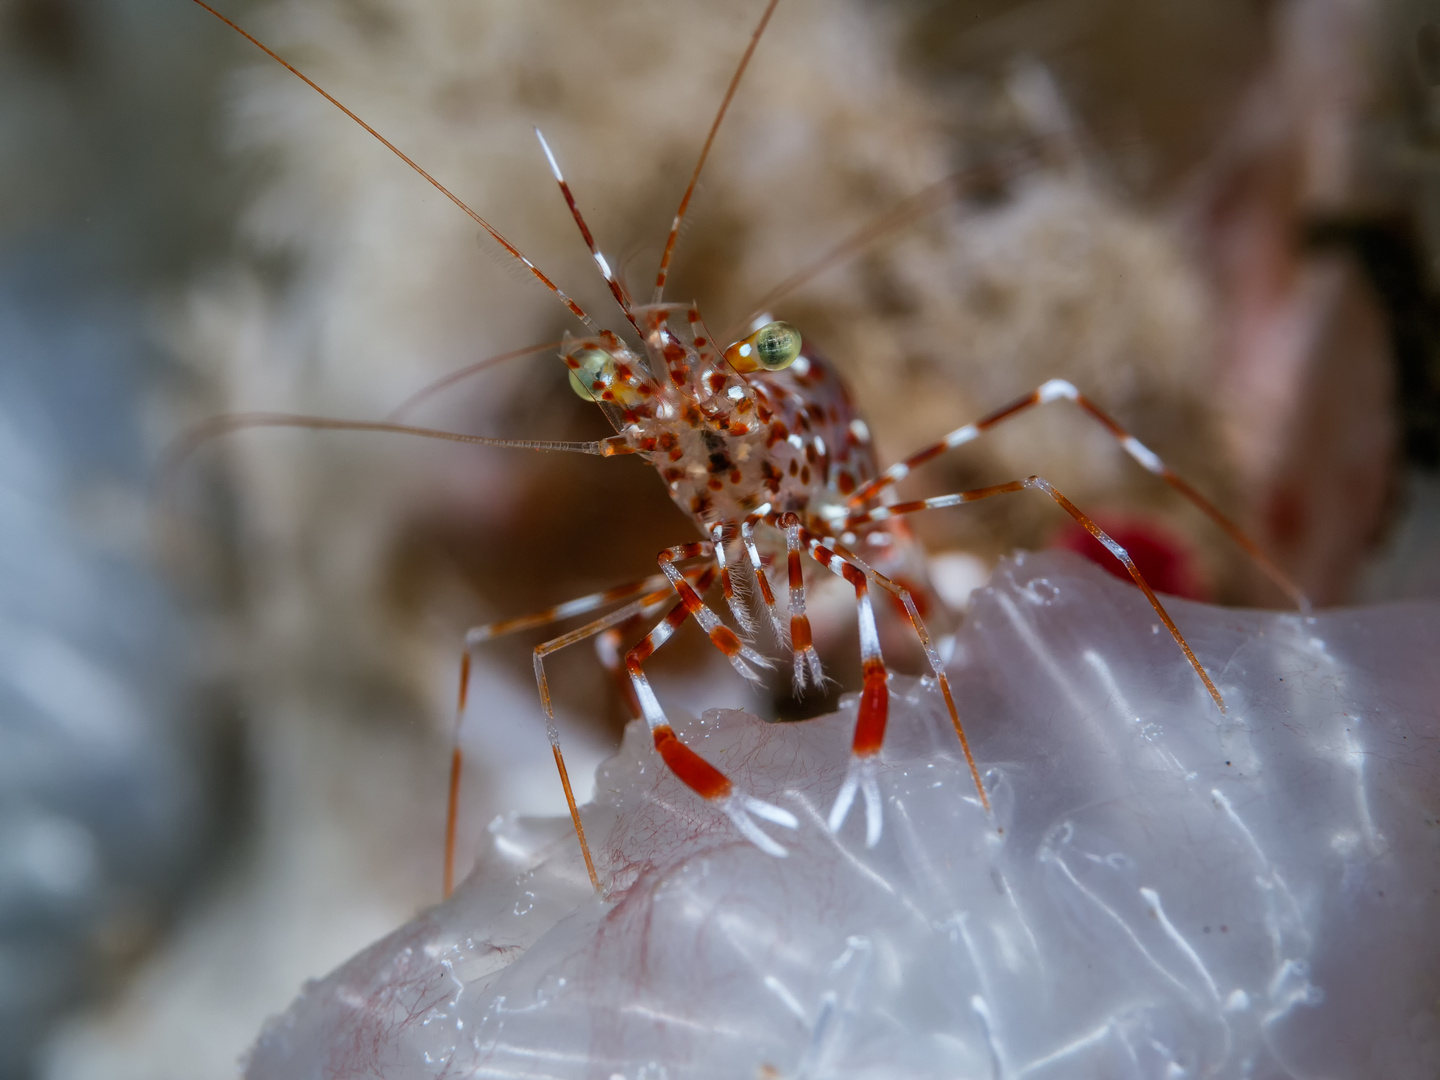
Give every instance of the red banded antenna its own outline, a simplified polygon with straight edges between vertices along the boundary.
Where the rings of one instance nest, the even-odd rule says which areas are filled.
[[[332,104],[392,152],[479,225],[509,254],[520,262],[547,288],[593,333],[596,328],[584,310],[494,227],[423,168],[356,114],[302,72],[232,20],[218,11],[204,0],[193,0],[196,4],[213,15],[289,71]]]
[[[551,149],[539,128],[535,126],[534,130],[556,181],[587,246],[593,258],[606,281],[614,298],[624,314],[641,339],[645,340],[645,334],[633,314],[629,295],[622,282],[617,278],[605,257],[600,251],[554,155]]]
[[[727,89],[721,104],[704,142],[700,155],[676,213],[663,253],[651,302],[658,305],[662,300],[670,263],[678,238],[682,222],[716,135],[745,71],[779,1],[769,0]]]

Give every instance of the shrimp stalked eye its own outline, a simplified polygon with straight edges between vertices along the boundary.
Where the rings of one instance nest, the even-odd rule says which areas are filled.
[[[596,388],[598,383],[602,388],[611,382],[615,373],[615,363],[610,354],[600,348],[583,348],[566,358],[571,387],[578,396],[587,401],[597,401]]]
[[[726,349],[725,358],[736,371],[743,374],[758,370],[777,371],[785,369],[799,356],[802,345],[801,333],[791,324],[780,321],[773,321],[761,327],[747,337]]]

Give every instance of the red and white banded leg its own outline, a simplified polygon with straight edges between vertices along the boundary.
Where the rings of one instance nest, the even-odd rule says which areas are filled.
[[[920,642],[946,704],[947,710],[973,780],[982,807],[986,813],[990,813],[990,803],[964,729],[945,667],[945,662],[922,619],[919,608],[909,588],[877,571],[858,556],[839,544],[833,544],[834,550],[899,599]],[[807,535],[806,542],[814,545],[814,540]]]
[[[452,746],[443,867],[442,893],[447,899],[453,890],[460,787],[463,774],[463,754],[458,735],[468,703],[472,650],[476,645],[517,631],[545,626],[638,594],[644,594],[601,619],[536,647],[536,670],[547,733],[572,818],[592,882],[599,888],[564,760],[547,685],[540,660],[545,655],[658,608],[673,594],[672,587],[664,575],[653,575],[645,580],[587,595],[531,615],[494,622],[468,631],[462,656],[455,720],[452,730]],[[685,573],[696,575],[696,587],[703,593],[713,581],[713,569],[708,567],[686,569]]]
[[[663,589],[668,585],[668,579],[663,574],[654,574],[642,580],[580,597],[529,615],[497,621],[468,630],[465,637],[465,645],[467,649],[502,636],[521,631],[536,628],[599,609],[611,603]]]
[[[811,537],[806,545],[815,560],[850,583],[855,590],[863,675],[863,681],[849,768],[827,820],[831,832],[839,832],[853,804],[857,791],[863,798],[866,809],[866,845],[873,848],[881,838],[883,823],[882,805],[877,778],[878,759],[888,718],[888,674],[882,657],[879,636],[865,571],[837,552]]]
[[[1045,493],[1100,542],[1126,569],[1130,577],[1141,590],[1187,659],[1222,714],[1228,711],[1222,696],[1174,622],[1126,551],[1056,488],[1041,476],[1031,476],[1026,479],[957,493],[874,508],[845,518],[845,528],[851,528],[908,514],[974,502],[999,495],[1034,490]]]
[[[736,588],[735,580],[731,573],[725,548],[725,529],[727,523],[722,522],[714,525],[711,532],[715,561],[718,568],[724,597],[742,635],[752,639],[756,631],[756,624],[749,610],[744,603],[745,598],[742,592]]]
[[[812,630],[805,610],[805,589],[801,560],[802,544],[800,536],[801,526],[798,516],[793,513],[786,513],[779,520],[778,525],[786,535],[788,570],[789,634],[794,666],[794,684],[797,694],[805,689],[808,675],[809,684],[818,689],[824,682],[823,667],[813,644]]]
[[[601,889],[578,809],[560,748],[558,731],[544,666],[544,657],[593,636],[618,628],[640,616],[653,612],[662,606],[671,593],[667,591],[650,594],[573,631],[537,646],[533,652],[533,662],[547,730],[561,778],[566,800],[589,876],[597,892]],[[695,587],[702,595],[714,581],[715,568],[706,566],[695,581]]]
[[[665,606],[663,600],[672,599],[674,595],[666,580],[666,589],[655,594],[656,603],[641,610],[622,623],[606,628],[595,636],[595,652],[602,666],[613,678],[618,692],[626,704],[630,720],[642,720],[643,714],[624,666],[621,645],[628,633]],[[686,576],[694,576],[694,588],[703,597],[715,581],[717,569],[713,564],[700,568],[693,568],[685,570]]]
[[[740,528],[742,542],[748,557],[762,600],[765,605],[777,643],[784,650],[791,649],[791,642],[787,627],[781,617],[776,599],[754,538],[754,529],[770,511],[770,503],[765,503],[743,521]]]
[[[669,580],[688,614],[694,616],[714,644],[729,660],[734,668],[745,678],[757,684],[762,683],[756,667],[769,668],[774,666],[770,660],[745,643],[718,618],[695,591],[675,563],[700,556],[713,556],[717,546],[708,541],[696,541],[666,549],[659,554],[658,559],[661,570]]]
[[[1309,602],[1299,588],[1274,564],[1248,535],[1191,485],[1167,466],[1159,457],[1066,380],[1053,378],[1028,395],[998,409],[979,420],[956,429],[939,441],[924,448],[883,471],[879,476],[860,487],[849,497],[849,506],[857,508],[874,501],[881,491],[906,477],[915,468],[950,450],[967,444],[994,427],[1035,407],[1063,400],[1072,402],[1107,431],[1128,455],[1148,471],[1162,480],[1203,513],[1245,551],[1275,585],[1288,595],[1301,611],[1309,611]]]
[[[757,825],[756,817],[786,828],[797,828],[798,820],[789,811],[737,790],[726,776],[679,740],[675,734],[641,666],[691,616],[690,608],[681,600],[647,636],[627,653],[625,663],[642,713],[651,731],[656,749],[672,773],[698,795],[724,812],[742,835],[766,853],[776,857],[784,857],[788,850]]]

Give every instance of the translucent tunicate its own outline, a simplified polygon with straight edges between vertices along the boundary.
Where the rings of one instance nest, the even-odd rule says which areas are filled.
[[[593,895],[567,821],[500,819],[490,849],[457,894],[316,983],[262,1033],[247,1068],[251,1078],[383,1073],[386,1077],[951,1078],[1383,1077],[1434,1080],[1440,1056],[1440,776],[1440,605],[1406,604],[1302,618],[1173,602],[1171,611],[1230,706],[1222,716],[1137,591],[1070,556],[1044,555],[1005,562],[976,598],[952,666],[957,697],[996,812],[982,812],[935,689],[897,675],[880,774],[886,829],[872,850],[857,815],[833,836],[824,821],[847,765],[855,701],[816,721],[768,725],[734,710],[675,728],[747,792],[790,809],[800,820],[784,860],[766,856],[654,762],[648,734],[633,724],[619,753],[602,767],[586,820],[607,896]]]

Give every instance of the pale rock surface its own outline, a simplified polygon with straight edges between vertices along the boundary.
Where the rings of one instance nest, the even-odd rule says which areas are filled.
[[[499,818],[478,869],[454,896],[316,983],[263,1032],[248,1064],[249,1077],[709,1077],[1436,1077],[1440,1068],[1440,772],[1440,606],[1412,603],[1304,617],[1173,603],[1172,612],[1226,697],[1230,715],[1221,716],[1137,591],[1066,555],[1027,555],[1003,564],[976,598],[952,663],[958,697],[996,808],[993,822],[981,812],[938,696],[928,684],[897,676],[881,775],[886,828],[877,848],[865,849],[859,813],[834,837],[823,824],[846,764],[855,703],[814,722],[769,726],[739,712],[714,711],[676,728],[750,792],[788,807],[801,819],[784,860],[763,855],[659,766],[646,734],[632,725],[620,753],[602,768],[586,818],[609,896],[592,895],[566,821]]]

